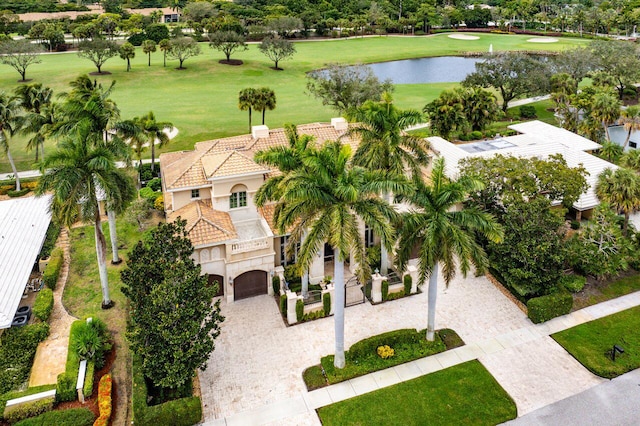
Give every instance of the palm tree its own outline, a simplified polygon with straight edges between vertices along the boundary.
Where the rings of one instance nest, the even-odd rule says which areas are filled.
[[[288,146],[275,146],[263,151],[258,151],[253,158],[256,162],[277,168],[282,174],[276,175],[269,178],[258,190],[255,197],[255,204],[260,207],[271,201],[278,201],[281,197],[281,184],[286,175],[303,167],[303,157],[307,152],[308,148],[313,146],[314,138],[309,135],[299,135],[296,126],[292,124],[285,124],[285,131],[288,142]],[[304,269],[302,276],[302,294],[305,299],[308,293],[308,269]],[[301,237],[304,242],[305,231]]]
[[[602,124],[607,141],[611,141],[608,128],[610,124],[614,123],[620,116],[620,102],[615,94],[609,91],[602,91],[597,93],[593,97],[593,108],[591,113],[594,119],[598,120]]]
[[[163,53],[163,67],[166,67],[166,61],[167,53],[171,48],[171,43],[169,39],[163,39],[158,43],[158,47]]]
[[[624,213],[623,234],[627,237],[629,215],[640,208],[640,176],[632,170],[625,168],[619,168],[615,170],[607,167],[598,177],[595,188],[595,191],[600,201],[609,203],[618,212]]]
[[[15,89],[15,93],[19,100],[22,107],[26,113],[23,118],[23,124],[22,133],[33,135],[27,143],[26,148],[28,151],[35,150],[35,161],[38,162],[40,151],[44,159],[44,143],[50,132],[53,126],[58,120],[58,105],[52,101],[53,90],[48,87],[43,87],[41,83],[34,84],[24,85],[19,86]]]
[[[141,120],[138,116],[132,119],[124,120],[114,124],[114,129],[117,135],[129,146],[138,159],[138,167],[140,168],[142,164],[142,152],[146,149],[147,141],[146,137],[142,129]]]
[[[16,191],[20,191],[21,187],[19,175],[10,151],[10,139],[20,130],[22,121],[20,114],[21,110],[21,106],[19,101],[17,98],[10,96],[3,92],[0,92],[0,145],[8,159],[12,169],[16,182]]]
[[[415,208],[402,216],[402,226],[399,232],[398,266],[404,271],[414,247],[419,247],[418,262],[421,284],[429,277],[428,298],[428,311],[427,340],[434,341],[435,315],[438,275],[438,267],[441,267],[446,286],[455,277],[457,265],[465,278],[472,264],[478,272],[486,268],[488,261],[482,246],[476,241],[476,234],[495,242],[501,242],[503,238],[503,229],[491,215],[474,208],[464,208],[457,211],[453,209],[464,202],[470,192],[482,188],[482,183],[474,179],[463,177],[456,181],[450,181],[445,175],[445,166],[444,159],[436,159],[431,174],[431,185],[427,186],[419,179],[415,179],[415,191],[408,196],[408,200]]]
[[[254,104],[254,110],[262,112],[262,125],[266,124],[265,123],[265,118],[266,110],[271,110],[275,109],[276,105],[276,98],[275,93],[272,89],[265,87],[256,90],[256,96]]]
[[[608,162],[616,163],[620,157],[623,153],[622,147],[616,143],[607,140],[602,143],[599,152],[601,157],[606,158]]]
[[[627,135],[625,141],[623,145],[623,150],[626,149],[630,139],[631,134],[635,131],[640,131],[640,107],[634,105],[622,110],[620,120],[621,123],[627,131]]]
[[[139,119],[140,127],[151,149],[151,171],[154,172],[155,168],[155,150],[156,144],[160,149],[169,143],[170,139],[165,130],[170,130],[173,128],[173,124],[169,122],[157,122],[154,113],[151,111]]]
[[[238,106],[241,111],[248,110],[249,114],[249,133],[252,129],[252,110],[256,104],[257,93],[256,89],[252,88],[244,88],[239,93],[239,97]]]
[[[624,167],[630,168],[640,174],[640,150],[636,149],[633,149],[624,154],[620,159],[620,165]]]
[[[71,134],[61,142],[58,149],[41,162],[40,169],[42,174],[35,194],[40,195],[52,191],[51,211],[62,224],[70,226],[79,220],[93,222],[95,233],[96,253],[103,296],[102,309],[109,309],[113,304],[110,298],[106,262],[106,241],[102,230],[98,202],[98,187],[106,194],[108,202],[112,204],[111,208],[122,205],[124,201],[135,189],[131,180],[124,170],[116,168],[115,163],[114,148],[111,141],[101,144],[92,144],[90,131],[85,128]]]
[[[367,101],[359,108],[349,112],[348,117],[357,123],[346,134],[357,136],[360,140],[360,144],[353,158],[354,164],[370,170],[379,170],[397,176],[403,176],[408,169],[413,177],[421,174],[421,167],[428,165],[429,157],[427,153],[428,143],[423,139],[408,134],[403,131],[408,127],[420,123],[423,117],[419,111],[413,110],[400,110],[393,103],[390,94],[384,93],[380,102]],[[381,244],[381,261],[380,270],[383,275],[387,274],[388,268],[388,256],[386,251],[385,244]],[[390,193],[382,193],[383,199],[389,203]]]
[[[287,174],[281,182],[280,199],[275,209],[274,220],[281,232],[292,228],[291,235],[294,241],[300,241],[302,233],[306,231],[306,237],[299,250],[298,263],[307,270],[325,242],[331,245],[334,251],[335,313],[334,319],[335,335],[335,355],[334,364],[338,369],[345,366],[344,342],[344,306],[345,298],[344,275],[344,261],[350,253],[359,266],[357,273],[362,282],[370,273],[366,260],[363,240],[359,230],[359,219],[381,236],[388,245],[393,239],[392,223],[396,215],[390,205],[378,197],[380,192],[406,190],[399,181],[390,181],[385,174],[350,164],[351,148],[338,142],[328,142],[319,149],[309,148],[302,157],[303,167]]]
[[[451,132],[455,129],[460,129],[467,126],[467,121],[464,113],[464,109],[462,101],[458,93],[453,90],[446,90],[441,93],[439,97],[425,106],[422,111],[429,117],[430,127],[434,133],[438,134],[443,138],[448,139]]]

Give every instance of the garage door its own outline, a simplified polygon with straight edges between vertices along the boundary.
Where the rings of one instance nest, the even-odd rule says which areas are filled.
[[[267,273],[263,271],[250,271],[236,277],[233,282],[234,290],[234,300],[242,299],[258,295],[267,294]]]
[[[208,277],[208,284],[213,286],[214,282],[218,282],[218,291],[216,295],[216,296],[220,296],[224,295],[224,281],[222,276],[213,274],[209,274]]]

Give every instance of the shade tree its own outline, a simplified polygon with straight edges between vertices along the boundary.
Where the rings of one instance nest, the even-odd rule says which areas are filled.
[[[102,67],[107,60],[117,55],[118,55],[118,46],[114,42],[98,38],[94,40],[89,40],[81,42],[78,47],[78,56],[82,58],[88,59],[93,62],[97,69],[97,74],[103,74]]]
[[[191,57],[200,55],[201,51],[200,47],[196,41],[193,38],[181,36],[170,40],[170,46],[167,53],[170,58],[175,59],[179,61],[179,70],[186,69],[182,66],[185,60]]]
[[[231,62],[231,56],[235,51],[249,50],[244,36],[234,31],[216,31],[208,35],[210,47],[225,54],[226,61],[220,61],[221,63],[234,64],[243,63],[240,61]]]
[[[0,63],[11,66],[20,74],[22,82],[27,81],[26,76],[27,69],[34,64],[41,63],[41,59],[40,55],[42,51],[42,47],[27,40],[8,40],[0,43]]]
[[[267,57],[274,62],[274,70],[282,70],[278,67],[279,62],[287,59],[293,56],[296,52],[296,48],[290,41],[278,36],[266,36],[259,46],[259,50]]]

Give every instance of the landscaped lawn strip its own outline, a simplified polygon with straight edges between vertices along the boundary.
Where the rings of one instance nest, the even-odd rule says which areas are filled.
[[[484,367],[477,360],[473,360],[402,383],[356,397],[318,409],[318,413],[323,425],[360,425],[364,426],[397,424],[398,425],[456,425],[460,424],[493,425],[513,419],[517,416],[516,406],[511,398]]]
[[[70,234],[71,254],[71,266],[68,279],[63,296],[63,304],[71,314],[81,319],[88,317],[96,317],[102,319],[107,325],[113,337],[117,354],[113,366],[113,375],[118,387],[117,407],[114,407],[115,424],[124,424],[127,410],[128,398],[126,391],[130,368],[130,354],[125,336],[127,313],[127,300],[121,291],[120,271],[124,263],[115,266],[110,263],[111,255],[108,224],[103,221],[103,229],[108,246],[107,265],[109,280],[110,297],[115,302],[115,306],[108,310],[101,310],[102,296],[96,258],[94,232],[93,226],[85,226],[72,229]],[[122,218],[118,218],[117,225],[120,257],[126,260],[128,253],[142,236],[137,226],[125,222]],[[150,223],[158,220],[155,216]]]
[[[640,307],[636,307],[577,326],[552,335],[553,338],[590,371],[599,376],[607,378],[613,378],[640,367],[640,311]],[[611,361],[610,352],[614,344],[624,348],[624,354],[618,354],[615,361]]]
[[[609,283],[605,283],[594,288],[592,285],[588,284],[584,291],[594,292],[596,294],[591,294],[585,297],[578,294],[574,296],[574,301],[573,310],[577,310],[625,295],[632,293],[636,291],[640,291],[640,273],[637,273],[621,278],[615,280]]]
[[[117,83],[111,96],[119,106],[123,118],[130,118],[153,111],[158,120],[172,122],[181,133],[160,152],[192,149],[194,142],[240,134],[248,132],[248,112],[238,110],[238,91],[247,87],[269,87],[276,92],[277,108],[266,113],[266,124],[271,128],[278,128],[289,122],[298,124],[329,120],[338,114],[319,100],[306,94],[306,72],[323,67],[326,62],[367,63],[410,58],[461,54],[466,51],[487,52],[491,43],[495,51],[512,50],[559,50],[588,43],[589,41],[563,37],[558,43],[540,44],[526,42],[529,36],[486,34],[479,34],[480,39],[472,41],[454,40],[444,34],[430,37],[378,37],[358,39],[295,43],[297,51],[292,60],[282,62],[283,72],[269,69],[273,64],[252,44],[248,51],[235,54],[234,58],[245,61],[241,67],[219,64],[220,52],[210,49],[206,43],[201,43],[203,54],[185,61],[186,70],[176,71],[177,61],[169,61],[166,68],[162,66],[162,52],[152,53],[152,67],[146,65],[147,58],[138,47],[130,72],[126,72],[126,63],[116,57],[106,63],[103,69],[113,74],[90,77],[107,87],[114,79]],[[42,55],[42,63],[31,66],[27,75],[33,82],[52,87],[56,93],[70,90],[69,83],[79,75],[96,71],[91,62],[80,58],[74,53]],[[422,109],[426,103],[438,96],[442,89],[453,87],[453,83],[397,85],[395,100],[399,107]],[[17,136],[11,142],[12,154],[20,170],[33,169],[33,153],[27,153],[24,148],[28,138]],[[11,93],[17,85],[18,75],[10,66],[0,66],[0,87]],[[0,172],[10,172],[9,162],[3,158],[0,162]],[[51,140],[46,143],[45,152],[55,146],[56,141]],[[254,114],[253,124],[260,124],[260,114]]]

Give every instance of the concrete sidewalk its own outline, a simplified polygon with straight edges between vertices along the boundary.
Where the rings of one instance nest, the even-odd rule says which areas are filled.
[[[516,401],[520,415],[533,411],[540,405],[540,399],[530,403],[515,393],[544,393],[543,397],[552,398],[549,403],[556,402],[607,381],[591,374],[578,363],[548,336],[559,331],[636,306],[640,306],[640,292],[631,294],[580,310],[538,325],[531,324],[496,336],[469,342],[465,346],[432,356],[380,371],[310,392],[301,392],[298,396],[280,400],[203,423],[210,426],[218,425],[291,424],[319,424],[315,409],[383,388],[474,359],[479,359]],[[542,378],[542,382],[536,383],[541,389],[535,390],[529,382],[523,388],[518,388],[520,376],[509,369],[509,364],[515,365],[517,370],[523,369],[532,362],[541,366],[542,371],[534,371],[536,380]],[[555,390],[543,385],[544,379],[553,380],[560,386]],[[498,370],[510,372],[506,377],[499,377]],[[545,362],[540,356],[550,357],[553,362]],[[558,367],[561,371],[554,370],[558,363],[563,364]],[[520,365],[519,359],[523,360],[524,365]],[[527,371],[522,373],[526,380]],[[538,354],[536,348],[543,348]],[[558,379],[558,374],[565,374]]]

